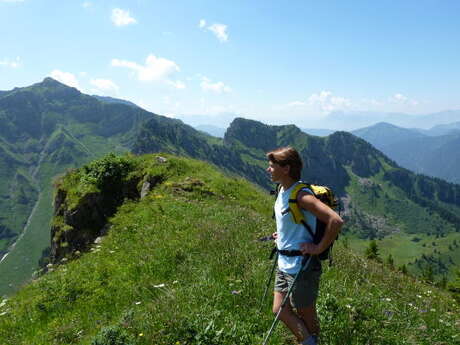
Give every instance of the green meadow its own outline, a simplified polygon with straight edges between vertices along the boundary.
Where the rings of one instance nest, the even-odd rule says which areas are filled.
[[[226,177],[206,163],[167,155],[167,162],[160,163],[154,154],[140,157],[126,156],[134,168],[124,176],[162,176],[163,180],[144,199],[124,201],[110,221],[110,230],[100,243],[91,245],[86,252],[73,254],[50,268],[10,298],[0,300],[0,343],[20,345],[84,344],[89,345],[136,344],[183,345],[190,344],[211,345],[260,344],[273,319],[269,298],[260,305],[264,287],[272,263],[267,259],[272,243],[259,243],[256,239],[274,231],[271,213],[272,198],[257,187],[241,179]],[[389,269],[350,250],[339,240],[334,248],[334,265],[325,264],[318,304],[324,344],[338,345],[387,344],[455,344],[460,342],[460,319],[458,303],[446,292]],[[96,176],[110,176],[111,171],[104,172],[79,169],[70,173],[56,184],[68,192],[70,204],[77,208],[80,198],[98,189]],[[293,344],[294,340],[280,324],[269,343],[281,345]]]

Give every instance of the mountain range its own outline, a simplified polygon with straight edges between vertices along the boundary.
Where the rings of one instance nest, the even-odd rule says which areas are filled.
[[[429,130],[425,130],[401,128],[387,123],[379,123],[373,126],[353,131],[352,133],[366,140],[400,165],[415,172],[444,179],[454,183],[460,183],[460,132],[459,128],[460,122],[450,124],[437,126]]]
[[[185,124],[181,121],[154,114],[132,105],[112,99],[103,99],[85,95],[48,77],[39,84],[0,93],[0,196],[1,226],[0,241],[3,259],[0,265],[0,294],[13,291],[31,276],[40,258],[49,255],[45,247],[50,246],[50,222],[52,214],[52,181],[58,175],[111,152],[119,153],[130,151],[136,154],[166,152],[208,161],[232,176],[241,176],[267,191],[273,187],[266,174],[266,152],[280,146],[292,145],[298,149],[304,162],[302,177],[309,182],[330,185],[341,199],[341,212],[347,223],[344,233],[353,248],[361,251],[369,239],[377,239],[384,255],[392,254],[398,264],[406,264],[412,272],[418,273],[430,267],[439,277],[452,274],[452,268],[460,265],[460,249],[449,244],[460,240],[460,186],[437,179],[415,174],[402,168],[367,142],[347,132],[337,132],[323,138],[306,134],[296,126],[270,126],[256,121],[239,118],[233,120],[222,139],[208,135]]]
[[[400,113],[363,112],[349,112],[339,111],[330,113],[321,123],[327,128],[351,131],[361,128],[371,126],[380,122],[385,122],[393,124],[400,127],[428,129],[438,125],[449,124],[460,121],[460,110],[451,110],[423,115],[416,115]]]

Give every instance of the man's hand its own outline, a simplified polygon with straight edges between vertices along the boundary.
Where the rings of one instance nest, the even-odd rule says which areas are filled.
[[[322,252],[320,247],[318,245],[311,243],[310,243],[305,242],[300,245],[300,250],[304,256],[305,255],[309,254],[312,255],[318,255]]]

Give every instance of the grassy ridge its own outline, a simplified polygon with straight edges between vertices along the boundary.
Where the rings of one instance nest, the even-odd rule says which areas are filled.
[[[153,156],[144,156],[137,162],[144,173],[167,172],[167,179],[142,200],[125,202],[110,221],[112,225],[108,235],[80,258],[56,267],[20,291],[16,296],[0,303],[0,344],[89,344],[93,345],[124,344],[193,344],[212,345],[259,344],[272,319],[268,300],[261,313],[258,308],[270,262],[265,258],[270,245],[261,245],[254,240],[273,231],[271,216],[272,199],[245,181],[226,178],[206,164],[169,156],[166,165],[157,164]],[[335,249],[335,266],[325,269],[318,305],[322,321],[324,344],[454,344],[459,341],[458,332],[460,321],[458,307],[448,295],[362,258],[339,245]],[[271,344],[290,344],[294,342],[281,325],[274,334]],[[66,178],[63,183],[71,190],[80,179]]]

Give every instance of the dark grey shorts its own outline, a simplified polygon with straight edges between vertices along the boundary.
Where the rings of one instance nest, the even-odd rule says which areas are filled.
[[[319,289],[320,277],[322,272],[320,267],[310,270],[305,270],[301,272],[296,283],[293,288],[290,298],[291,306],[295,308],[303,308],[311,306],[315,302],[318,295]],[[294,280],[296,274],[292,274],[281,272],[277,267],[275,279],[275,286],[274,290],[277,292],[282,292],[286,293]]]

